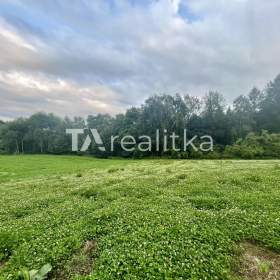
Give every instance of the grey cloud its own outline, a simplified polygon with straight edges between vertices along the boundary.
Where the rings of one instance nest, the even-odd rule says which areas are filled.
[[[107,1],[73,1],[73,6],[64,1],[19,1],[21,6],[31,14],[37,14],[36,21],[25,23],[23,18],[14,20],[9,16],[4,17],[23,45],[16,44],[6,37],[0,36],[0,70],[7,72],[18,72],[37,77],[38,73],[50,80],[62,79],[75,85],[75,98],[79,99],[78,88],[103,89],[99,95],[90,95],[87,101],[81,93],[80,101],[74,100],[68,92],[61,90],[56,93],[56,97],[40,90],[32,90],[33,99],[29,99],[22,93],[29,89],[9,85],[1,86],[1,99],[8,104],[11,115],[13,110],[18,113],[22,104],[29,104],[29,113],[36,110],[38,99],[42,109],[61,114],[69,114],[64,106],[59,106],[65,101],[69,107],[74,106],[76,115],[99,112],[107,112],[116,113],[131,105],[140,104],[148,96],[155,93],[190,93],[201,96],[210,89],[222,91],[230,103],[237,95],[247,93],[255,85],[261,87],[280,72],[280,63],[279,54],[280,40],[278,28],[280,24],[278,13],[280,6],[279,0],[262,1],[258,0],[189,0],[175,1],[167,0],[155,1],[145,6],[130,5],[128,1],[116,1],[113,6]],[[180,4],[186,6],[198,19],[190,20],[179,15],[178,10]],[[38,15],[42,15],[42,22],[38,22]],[[7,110],[7,106],[1,106],[1,110]],[[35,51],[25,46],[33,46]]]

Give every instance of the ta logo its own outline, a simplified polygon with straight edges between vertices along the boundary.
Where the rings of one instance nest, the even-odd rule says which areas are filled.
[[[84,129],[66,129],[66,133],[72,135],[72,151],[79,151],[78,142],[78,137],[80,134],[84,134]],[[93,139],[98,146],[98,149],[103,152],[106,151],[105,147],[99,133],[98,133],[97,129],[90,129],[91,134],[93,138]],[[92,141],[92,140],[89,134],[87,136],[82,146],[80,151],[83,152],[87,151]]]

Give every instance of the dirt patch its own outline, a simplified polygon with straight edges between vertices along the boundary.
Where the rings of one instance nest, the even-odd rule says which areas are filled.
[[[7,261],[0,261],[0,269],[1,269],[5,266],[6,262]]]
[[[255,244],[249,242],[241,243],[240,249],[241,247],[238,263],[238,274],[242,279],[249,280],[280,280],[280,255],[277,254],[269,250]]]
[[[96,241],[92,241],[92,240],[90,241],[86,241],[84,246],[83,251],[86,254],[93,252],[91,251],[96,251],[97,247]]]
[[[84,244],[82,248],[73,255],[71,259],[70,259],[63,265],[60,268],[55,271],[51,278],[52,279],[61,280],[70,279],[74,276],[86,276],[90,274],[92,272],[94,263],[94,259],[97,249],[97,244],[95,240],[89,240],[84,243]]]

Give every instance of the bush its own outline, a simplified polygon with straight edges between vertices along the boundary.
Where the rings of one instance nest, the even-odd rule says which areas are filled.
[[[262,131],[261,135],[257,135],[253,133],[249,133],[245,139],[239,139],[234,145],[226,147],[224,153],[225,157],[232,157],[248,159],[261,158],[280,158],[280,134],[270,134],[266,131]]]

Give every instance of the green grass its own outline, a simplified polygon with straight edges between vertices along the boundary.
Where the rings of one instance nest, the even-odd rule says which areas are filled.
[[[70,174],[75,172],[79,173],[80,171],[92,169],[102,169],[117,166],[124,166],[135,161],[132,160],[126,161],[119,159],[98,159],[89,157],[69,156],[36,155],[13,156],[9,155],[7,156],[0,156],[0,182],[10,181],[17,180],[20,178],[29,178],[33,179],[34,177],[38,178],[39,176],[44,177],[44,176]]]
[[[102,160],[83,157],[27,156],[2,156],[0,163],[0,279],[14,279],[19,269],[25,267],[29,269],[38,269],[48,262],[53,266],[52,279],[158,279],[222,279],[237,279],[232,271],[235,255],[235,247],[239,242],[247,240],[256,242],[276,252],[280,252],[280,161],[190,161],[168,160]],[[84,244],[92,240],[96,246],[95,250],[85,253]],[[90,276],[83,275],[86,270]],[[89,258],[92,265],[89,270]],[[59,272],[64,271],[63,278]]]

